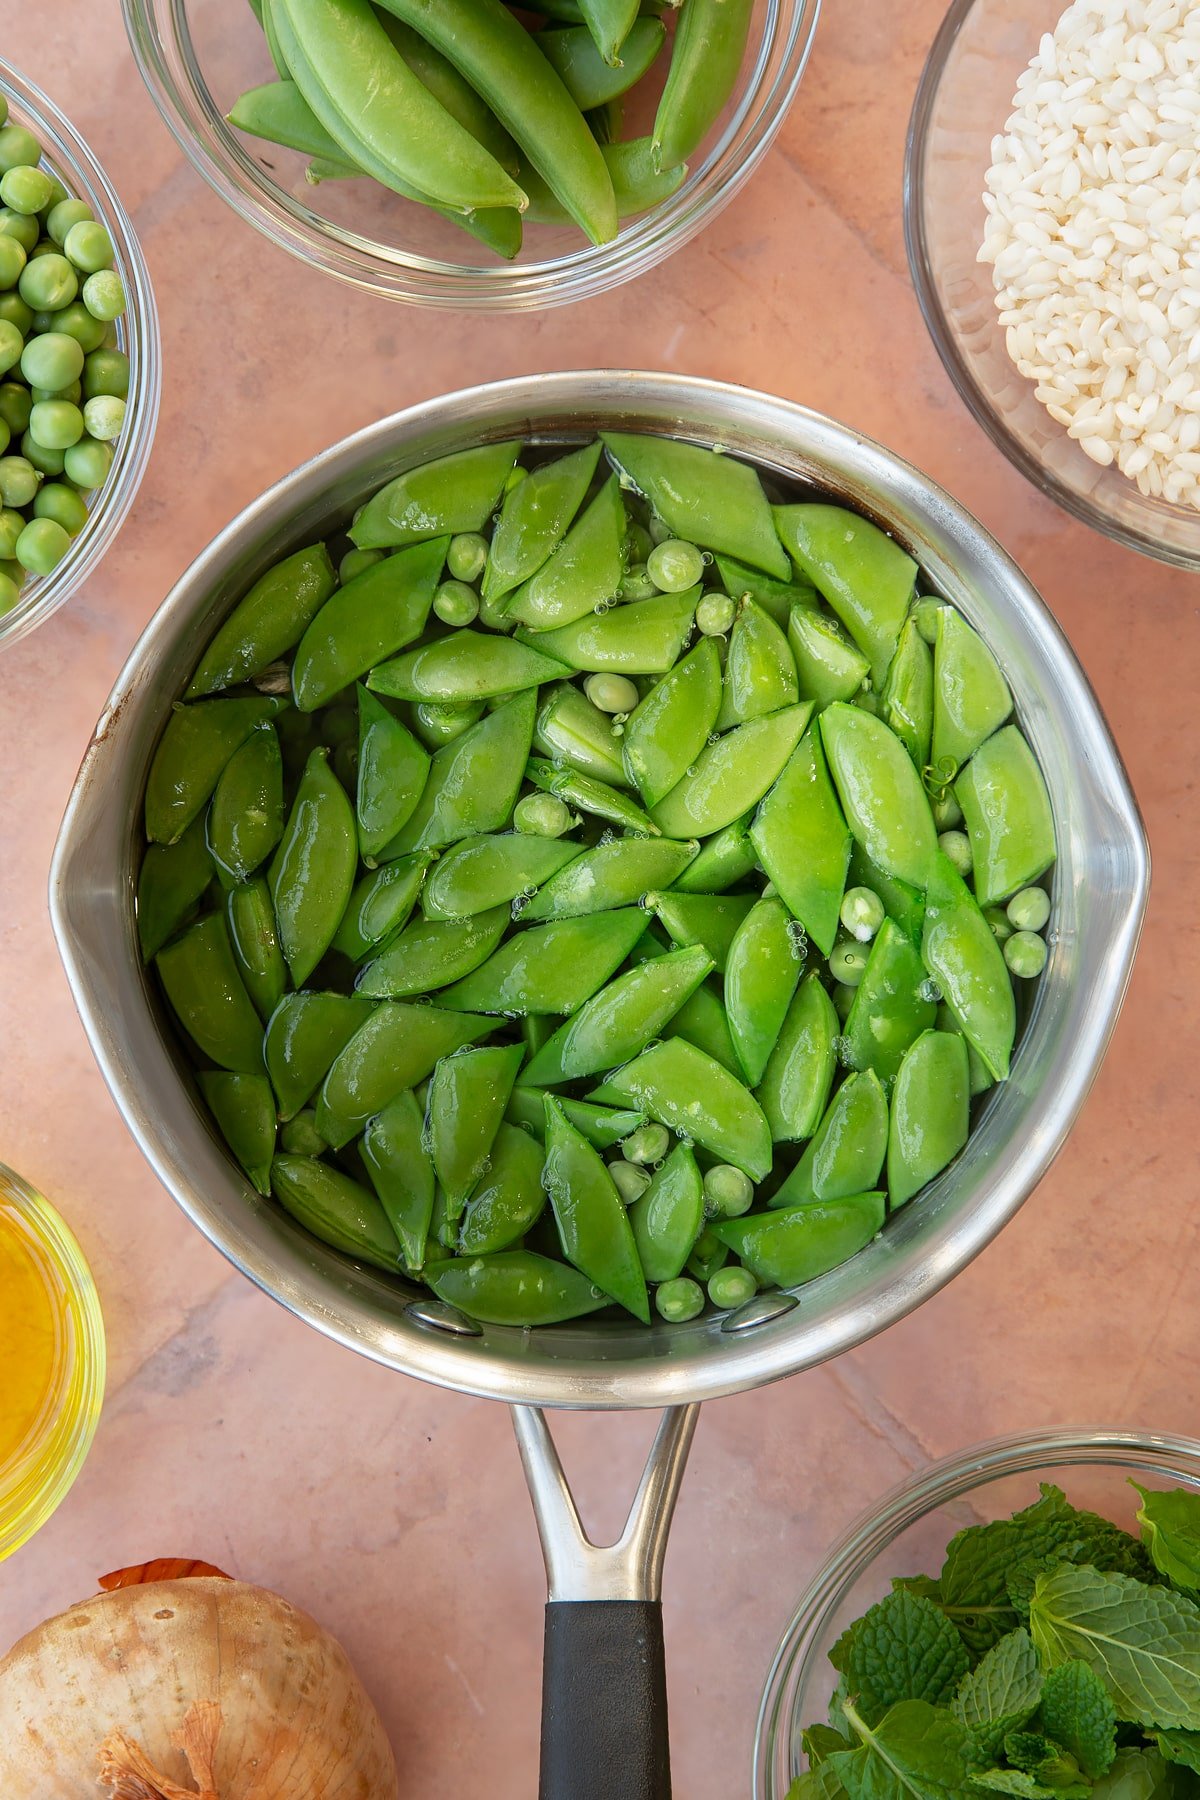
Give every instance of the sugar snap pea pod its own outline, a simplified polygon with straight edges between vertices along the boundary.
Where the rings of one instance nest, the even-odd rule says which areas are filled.
[[[281,78],[289,77],[288,66],[279,43],[274,23],[271,0],[257,0],[257,7],[268,51],[272,64]]]
[[[543,1152],[539,1141],[520,1127],[502,1122],[497,1131],[487,1171],[480,1179],[467,1201],[459,1234],[459,1252],[465,1256],[480,1256],[502,1251],[517,1243],[541,1215],[548,1199],[542,1184]]]
[[[617,142],[601,142],[600,150],[612,184],[618,219],[625,220],[657,206],[677,192],[687,177],[689,167],[684,163],[658,169],[653,162],[652,142],[648,136]],[[554,224],[568,222],[569,215],[559,199],[532,166],[522,162],[519,169],[519,181],[528,198],[526,217],[532,222]]]
[[[339,142],[349,133],[357,162],[364,148],[376,165],[370,172],[414,188],[434,202],[464,212],[477,208],[522,206],[524,194],[493,156],[443,107],[395,49],[367,0],[272,0],[272,12],[281,50],[307,101]]]
[[[576,671],[635,674],[664,674],[674,666],[687,643],[701,589],[697,587],[680,594],[663,594],[639,601],[633,601],[600,614],[594,612],[567,625],[534,634],[521,631],[517,636]]]
[[[864,1191],[878,1178],[884,1162],[888,1132],[888,1109],[883,1087],[872,1069],[850,1075],[837,1089],[816,1132],[796,1166],[768,1204],[775,1209],[815,1200],[831,1201]]]
[[[276,696],[256,695],[206,700],[175,706],[153,757],[148,776],[145,803],[145,832],[152,843],[173,844],[196,818],[209,799],[226,764],[256,726],[275,717],[286,703]]]
[[[895,541],[871,521],[845,508],[821,503],[802,503],[774,508],[774,521],[781,539],[796,566],[812,582],[844,624],[857,645],[869,659],[876,689],[882,687],[912,600],[917,564]]]
[[[718,553],[724,553],[782,580],[790,579],[791,566],[777,535],[759,476],[753,468],[725,454],[670,438],[608,432],[600,434],[614,464],[647,500],[675,537]]]
[[[471,835],[501,830],[508,825],[526,768],[536,713],[536,691],[530,689],[509,699],[435,754],[420,802],[407,824],[382,854],[390,857],[422,848],[439,848]]]
[[[798,702],[797,668],[785,635],[770,616],[752,601],[743,601],[730,636],[724,676],[723,702],[716,729],[723,730]]]
[[[323,126],[292,79],[286,78],[249,89],[240,96],[227,116],[229,123],[249,134],[358,174],[365,173],[345,161],[345,154],[338,142]]]
[[[418,853],[386,864],[366,876],[355,886],[332,947],[355,963],[362,960],[372,949],[402,932],[419,897],[431,857],[428,853]]]
[[[580,8],[588,33],[604,62],[617,67],[624,60],[622,52],[637,21],[639,8],[638,0],[580,0]]]
[[[676,891],[688,893],[723,892],[733,887],[755,868],[759,855],[749,833],[755,812],[748,812],[705,841],[696,857],[674,884]]]
[[[791,1288],[813,1280],[839,1266],[864,1248],[881,1231],[887,1210],[883,1192],[871,1191],[827,1201],[807,1201],[775,1212],[719,1221],[708,1228],[718,1239],[734,1251],[763,1285]]]
[[[1007,1079],[1015,1029],[1015,1001],[1003,953],[982,911],[948,858],[939,852],[933,859],[927,890],[921,957],[962,1030],[996,1080]]]
[[[674,942],[681,947],[701,945],[718,970],[724,972],[734,937],[755,904],[757,896],[753,894],[694,895],[677,892],[664,892],[647,895],[646,906],[653,912]]]
[[[770,1131],[762,1111],[747,1089],[717,1062],[682,1038],[671,1038],[649,1048],[611,1076],[587,1097],[599,1103],[636,1103],[652,1117],[722,1160],[741,1169],[754,1180],[763,1180],[773,1164]]]
[[[429,774],[430,756],[400,719],[362,685],[358,686],[359,722],[356,809],[360,853],[364,861],[371,862],[406,824],[418,804]]]
[[[356,516],[348,531],[352,542],[360,548],[385,548],[410,546],[427,539],[480,531],[495,511],[522,447],[519,441],[511,440],[474,447],[406,470],[377,493]]]
[[[435,1197],[435,1171],[425,1140],[423,1111],[410,1089],[397,1096],[366,1125],[361,1144],[362,1160],[384,1212],[400,1245],[405,1265],[414,1272],[423,1269]]]
[[[594,442],[535,468],[507,494],[491,540],[482,582],[483,599],[496,603],[536,574],[561,545],[583,501],[599,460],[600,444]]]
[[[626,830],[660,836],[660,827],[632,799],[606,783],[572,769],[563,769],[540,759],[531,759],[526,768],[527,779],[537,788],[553,794],[578,810],[606,820]]]
[[[399,1093],[428,1079],[440,1058],[494,1031],[494,1021],[462,1011],[448,1012],[436,1006],[390,1001],[379,1004],[344,1046],[325,1076],[316,1110],[317,1130],[336,1149],[348,1142]]]
[[[488,150],[508,173],[516,175],[517,153],[514,142],[478,92],[441,53],[418,32],[390,14],[379,13],[380,21],[388,37],[405,62],[446,110]]]
[[[1043,775],[1026,741],[1016,725],[1000,729],[976,751],[955,784],[955,790],[971,841],[973,889],[981,907],[1002,901],[1040,877],[1056,858],[1056,846],[1053,817]]]
[[[798,674],[798,692],[821,708],[833,702],[849,700],[861,690],[870,673],[869,661],[834,621],[806,606],[797,606],[789,616],[788,640]]]
[[[758,900],[746,914],[730,945],[724,972],[724,995],[731,1033],[747,1083],[753,1090],[760,1084],[803,970],[804,954],[797,948],[792,918],[783,901],[774,896]]]
[[[201,1071],[196,1078],[205,1100],[236,1159],[257,1191],[265,1196],[271,1192],[270,1172],[276,1144],[276,1112],[271,1085],[265,1074],[222,1071]]]
[[[336,1057],[375,1010],[374,1002],[360,996],[308,991],[286,995],[269,1019],[263,1047],[264,1060],[278,1100],[280,1118],[285,1121],[294,1118],[319,1087]]]
[[[463,1049],[440,1060],[430,1081],[426,1106],[426,1129],[437,1176],[445,1197],[446,1220],[452,1227],[461,1218],[468,1196],[487,1171],[491,1149],[524,1054],[522,1044]]]
[[[328,765],[328,752],[319,748],[310,755],[281,841],[267,873],[283,951],[294,986],[302,986],[329,948],[350,900],[357,861],[357,836],[354,815],[344,789]]]
[[[291,676],[296,704],[302,711],[315,711],[381,661],[395,654],[424,631],[441,573],[449,540],[443,536],[409,547],[369,567],[334,594],[313,620],[299,643]]]
[[[580,0],[530,0],[529,6],[522,6],[519,10],[536,13],[561,22],[577,24],[586,22]],[[673,10],[680,0],[640,0],[639,15],[646,17],[660,17],[669,10]]]
[[[665,27],[655,18],[636,19],[636,5],[619,60],[606,59],[588,28],[572,28],[540,32],[536,45],[555,69],[577,106],[585,112],[602,107],[625,93],[645,75],[665,45]],[[629,0],[621,0],[622,5],[628,6]]]
[[[662,1033],[664,1038],[681,1038],[711,1058],[740,1081],[744,1078],[742,1068],[729,1030],[727,1014],[721,1000],[709,983],[705,981],[691,996],[676,1013]]]
[[[328,1148],[315,1126],[315,1114],[309,1109],[303,1109],[294,1119],[283,1124],[279,1134],[279,1147],[284,1153],[298,1155],[323,1156]]]
[[[583,916],[640,902],[647,893],[675,879],[695,854],[696,844],[658,838],[623,838],[600,844],[578,856],[545,884],[520,914],[523,923]]]
[[[499,0],[387,0],[387,10],[409,23],[446,56],[482,95],[582,230],[597,245],[616,236],[618,222],[612,184],[604,160],[581,115],[562,82],[530,37]]]
[[[227,922],[234,959],[247,991],[264,1023],[271,1019],[287,988],[287,973],[268,885],[264,877],[260,877],[231,888],[226,899]]]
[[[811,584],[777,580],[731,557],[719,554],[714,558],[722,589],[736,601],[750,599],[771,617],[780,628],[786,631],[793,606],[799,605],[807,609],[816,608],[819,597]]]
[[[278,737],[269,721],[256,729],[228,761],[217,782],[207,819],[207,843],[215,864],[232,883],[246,881],[272,852],[281,837],[284,825],[283,763]]]
[[[944,606],[938,611],[934,667],[933,717],[931,754],[934,770],[938,773],[954,773],[973,753],[1010,716],[1013,697],[991,649],[953,607]]]
[[[725,1266],[730,1256],[729,1248],[723,1243],[706,1227],[701,1233],[685,1265],[686,1273],[699,1283],[706,1284],[713,1274]]]
[[[298,1223],[326,1244],[365,1263],[395,1273],[403,1267],[401,1247],[376,1196],[354,1179],[328,1164],[310,1157],[278,1155],[271,1165],[271,1187],[277,1200]]]
[[[653,1176],[649,1186],[629,1208],[629,1219],[646,1280],[658,1283],[680,1276],[704,1225],[704,1185],[691,1147],[679,1142]]]
[[[852,845],[847,886],[864,886],[876,893],[883,904],[886,912],[916,943],[920,942],[924,922],[925,904],[924,893],[893,877],[874,862],[858,842]]]
[[[644,1323],[649,1323],[649,1299],[628,1216],[606,1164],[587,1139],[570,1124],[556,1100],[547,1094],[544,1102],[546,1115],[544,1180],[566,1259]]]
[[[886,918],[872,945],[867,964],[844,1026],[845,1061],[852,1070],[873,1069],[882,1082],[891,1084],[910,1045],[934,1024],[936,1001],[929,997],[928,980],[922,960],[909,936],[891,920]]]
[[[892,1096],[887,1161],[887,1183],[892,1208],[900,1207],[946,1167],[965,1145],[969,1130],[969,1072],[966,1040],[959,1034],[928,1030],[915,1040],[901,1061]]]
[[[186,692],[190,700],[248,681],[297,644],[311,621],[333,592],[337,581],[326,546],[321,543],[298,550],[265,572],[234,609],[213,638]]]
[[[624,732],[624,764],[648,807],[657,804],[679,782],[704,749],[716,723],[722,699],[722,669],[714,639],[706,636],[659,680],[631,714]]]
[[[929,761],[933,721],[933,658],[929,647],[911,617],[902,630],[898,647],[880,698],[882,719],[901,740],[917,768],[923,772]]]
[[[442,1005],[475,1011],[521,1015],[532,1013],[572,1014],[613,976],[644,931],[645,917],[638,906],[549,922],[522,930],[502,944],[481,967],[440,995]]]
[[[213,914],[195,923],[156,955],[156,967],[175,1015],[204,1055],[225,1069],[258,1074],[263,1066],[263,1036],[260,1020],[237,969],[223,915]]]
[[[676,35],[668,78],[659,105],[653,133],[658,160],[666,164],[684,159],[698,148],[733,95],[746,53],[754,7],[753,0],[686,0]]]
[[[749,834],[761,863],[789,909],[823,953],[828,957],[836,937],[852,841],[832,786],[819,733],[815,725],[809,727],[755,813]]]
[[[515,591],[505,608],[507,617],[538,631],[573,623],[616,595],[624,572],[626,517],[617,476],[610,477],[542,566]]]
[[[984,1064],[973,1044],[963,1038],[967,1048],[969,1094],[972,1099],[987,1091],[995,1085],[993,1076]],[[949,1008],[944,1003],[938,1007],[935,1024],[937,1031],[962,1034],[961,1029]]]
[[[536,1055],[553,1034],[557,1022],[552,1015],[525,1015],[518,1022],[522,1040],[527,1058]]]
[[[567,1118],[597,1149],[604,1150],[612,1147],[647,1122],[644,1112],[598,1106],[560,1096],[560,1103]],[[544,1136],[545,1122],[544,1091],[533,1087],[514,1087],[504,1116],[506,1120],[540,1141]]]
[[[486,1256],[462,1257],[440,1262],[426,1276],[438,1297],[461,1312],[484,1323],[527,1329],[551,1325],[589,1314],[611,1304],[609,1297],[576,1269],[526,1250],[509,1250]]]
[[[495,951],[509,922],[508,906],[499,906],[465,919],[443,920],[418,919],[394,936],[356,977],[356,990],[373,997],[400,998],[432,992],[450,985],[480,967]]]
[[[868,855],[892,876],[916,888],[924,888],[936,849],[936,831],[922,782],[900,740],[881,721],[861,709],[836,702],[820,713],[820,725],[823,747],[847,824]]]
[[[567,672],[561,663],[513,639],[464,627],[406,654],[375,666],[367,680],[370,690],[404,700],[460,704],[512,693],[563,677]]]
[[[678,784],[653,809],[654,820],[664,834],[676,838],[705,837],[723,828],[756,804],[778,778],[804,732],[812,710],[806,702],[738,726],[707,746]]]
[[[207,844],[205,819],[201,814],[171,845],[151,843],[147,848],[139,876],[137,894],[137,926],[143,962],[149,962],[190,915],[214,877],[215,869]]]
[[[549,1087],[602,1072],[635,1057],[659,1034],[713,968],[711,957],[698,945],[644,961],[607,984],[556,1030],[522,1070],[519,1079],[522,1086]]]
[[[812,1136],[826,1111],[837,1063],[836,1044],[840,1027],[836,1011],[816,971],[804,978],[793,997],[755,1095],[766,1116],[775,1142],[800,1141]]]
[[[436,750],[456,740],[481,719],[486,709],[485,703],[481,701],[455,707],[438,703],[420,703],[412,709],[414,733],[429,749]]]
[[[581,855],[582,846],[571,838],[553,839],[517,833],[479,835],[463,840],[440,859],[425,886],[422,904],[427,919],[463,919],[529,894],[551,878],[563,866]]]
[[[621,739],[614,734],[612,716],[603,713],[578,689],[567,682],[552,688],[538,713],[533,743],[547,758],[606,783],[620,787],[632,785],[622,760]]]

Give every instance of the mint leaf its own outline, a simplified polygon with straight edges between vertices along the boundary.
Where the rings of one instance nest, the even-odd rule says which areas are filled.
[[[1123,1575],[1102,1573],[1094,1568],[1065,1565],[1038,1579],[1030,1612],[1031,1636],[1044,1662],[1052,1667],[1076,1658],[1086,1661],[1101,1679],[1115,1705],[1117,1717],[1150,1726],[1200,1729],[1200,1606],[1166,1588],[1151,1587]]]
[[[1032,1596],[1038,1577],[1065,1562],[1079,1563],[1088,1561],[1083,1540],[1071,1539],[1054,1552],[1042,1556],[1028,1558],[1016,1564],[1008,1573],[1006,1587],[1010,1601],[1023,1620],[1027,1622]]]
[[[1092,1791],[1092,1800],[1158,1800],[1169,1792],[1167,1768],[1160,1754],[1152,1750],[1127,1749],[1119,1751],[1110,1772],[1096,1783]]]
[[[1087,1776],[1094,1780],[1108,1772],[1116,1754],[1116,1715],[1113,1703],[1101,1679],[1086,1661],[1072,1659],[1050,1670],[1046,1677],[1041,1702],[1040,1722],[1047,1735],[1071,1752]]]
[[[1039,1731],[1011,1732],[1005,1740],[1004,1749],[1008,1761],[1017,1769],[1026,1773],[1041,1786],[1063,1796],[1088,1796],[1091,1784],[1083,1778],[1079,1765],[1074,1757]]]
[[[892,1586],[893,1591],[905,1591],[933,1601],[940,1604],[942,1598],[940,1582],[934,1578],[924,1574],[911,1577],[893,1577]]]
[[[1029,1773],[1019,1770],[996,1768],[971,1776],[972,1785],[978,1789],[1010,1795],[1026,1797],[1030,1800],[1057,1800],[1053,1789],[1041,1786]]]
[[[825,1763],[802,1774],[792,1783],[787,1792],[786,1800],[849,1800],[846,1789],[834,1771]]]
[[[810,1768],[816,1768],[832,1754],[847,1750],[851,1746],[846,1736],[831,1725],[815,1724],[802,1732],[801,1747],[808,1759]]]
[[[1200,1589],[1200,1494],[1183,1488],[1162,1492],[1151,1492],[1131,1482],[1142,1498],[1143,1504],[1136,1516],[1142,1528],[1142,1535],[1156,1569],[1175,1586],[1194,1592]]]
[[[1168,1761],[1182,1765],[1200,1774],[1200,1733],[1177,1730],[1155,1732],[1155,1739],[1159,1748]]]
[[[980,1762],[995,1761],[1006,1735],[1031,1719],[1041,1700],[1042,1679],[1033,1643],[1025,1629],[1014,1630],[998,1641],[963,1679],[950,1706],[955,1717],[970,1730]]]
[[[833,1756],[826,1765],[839,1775],[851,1800],[970,1800],[970,1737],[948,1711],[919,1700],[909,1700],[892,1707],[874,1727],[848,1702],[845,1715],[862,1743],[858,1750]]]
[[[868,1722],[874,1723],[899,1701],[920,1700],[935,1705],[948,1701],[969,1666],[969,1658],[957,1630],[932,1601],[902,1590],[891,1594],[871,1609],[837,1641],[829,1655],[834,1667],[845,1675],[848,1690]]]

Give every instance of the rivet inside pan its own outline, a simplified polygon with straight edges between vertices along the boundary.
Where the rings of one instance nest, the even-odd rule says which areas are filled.
[[[443,1302],[432,1298],[413,1301],[405,1309],[407,1314],[421,1324],[429,1328],[459,1337],[472,1337],[482,1335],[482,1328],[455,1308]]]
[[[797,1298],[789,1293],[777,1292],[759,1294],[727,1315],[721,1322],[721,1331],[730,1334],[741,1334],[754,1330],[787,1313],[798,1304]]]

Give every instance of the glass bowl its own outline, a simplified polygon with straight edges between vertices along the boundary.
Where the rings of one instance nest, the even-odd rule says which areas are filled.
[[[40,1394],[29,1394],[24,1410],[17,1409],[12,1444],[7,1448],[4,1421],[0,1414],[0,1561],[14,1552],[43,1525],[63,1499],[79,1473],[94,1437],[103,1399],[106,1359],[103,1321],[95,1283],[77,1241],[51,1205],[12,1171],[0,1164],[0,1278],[7,1269],[24,1277],[19,1290],[15,1287],[0,1321],[0,1399],[16,1390],[6,1362],[30,1351],[35,1335],[50,1343],[49,1374]],[[21,1318],[12,1302],[18,1292],[29,1310]]]
[[[984,224],[983,192],[993,139],[1010,116],[1017,79],[1065,8],[1066,0],[952,0],[923,71],[909,126],[904,183],[905,232],[911,273],[925,321],[946,369],[965,403],[996,445],[1034,485],[1076,517],[1124,545],[1180,567],[1200,568],[1200,511],[1143,496],[1133,480],[1093,462],[1034,396],[1034,383],[1020,374],[1008,355],[994,302],[991,268],[976,261]]]
[[[125,422],[106,481],[90,498],[88,519],[51,575],[27,579],[15,606],[0,617],[0,647],[16,641],[56,611],[96,569],[129,512],[147,466],[158,418],[161,372],[159,326],[149,272],[129,218],[113,186],[84,141],[50,99],[14,67],[0,58],[0,92],[9,102],[11,122],[27,126],[38,138],[43,150],[42,165],[59,178],[72,197],[83,199],[109,231],[115,250],[115,266],[124,283],[128,307],[116,326],[118,346],[130,359],[130,382]]]
[[[650,270],[695,235],[737,193],[771,143],[799,86],[816,29],[820,0],[756,0],[748,49],[734,97],[692,163],[685,184],[670,200],[624,226],[614,241],[599,248],[586,243],[576,227],[529,226],[526,248],[515,263],[461,260],[470,241],[456,226],[368,181],[305,182],[304,157],[247,136],[227,124],[225,115],[241,91],[274,77],[263,37],[245,0],[121,0],[130,43],[153,100],[189,160],[233,210],[273,242],[312,266],[369,291],[418,305],[495,311],[543,308],[592,297]],[[627,135],[650,129],[639,108],[627,120]]]
[[[964,1527],[1007,1516],[1036,1500],[1040,1481],[1059,1485],[1074,1505],[1095,1511],[1132,1531],[1138,1500],[1128,1482],[1131,1477],[1146,1486],[1200,1488],[1200,1441],[1172,1436],[1086,1427],[998,1438],[927,1467],[895,1489],[852,1526],[805,1590],[777,1651],[760,1706],[754,1761],[755,1800],[782,1800],[804,1764],[800,1732],[811,1723],[824,1720],[837,1678],[828,1653],[842,1632],[890,1591],[893,1577],[923,1573],[937,1574],[950,1538]]]

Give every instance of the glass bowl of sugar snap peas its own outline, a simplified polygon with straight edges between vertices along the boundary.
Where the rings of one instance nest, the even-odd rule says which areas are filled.
[[[380,0],[122,0],[130,42],[152,96],[188,158],[241,218],[311,266],[393,299],[438,307],[500,310],[542,308],[596,295],[650,269],[697,233],[738,191],[769,147],[801,82],[816,27],[820,0],[533,0],[519,8],[503,0]]]

